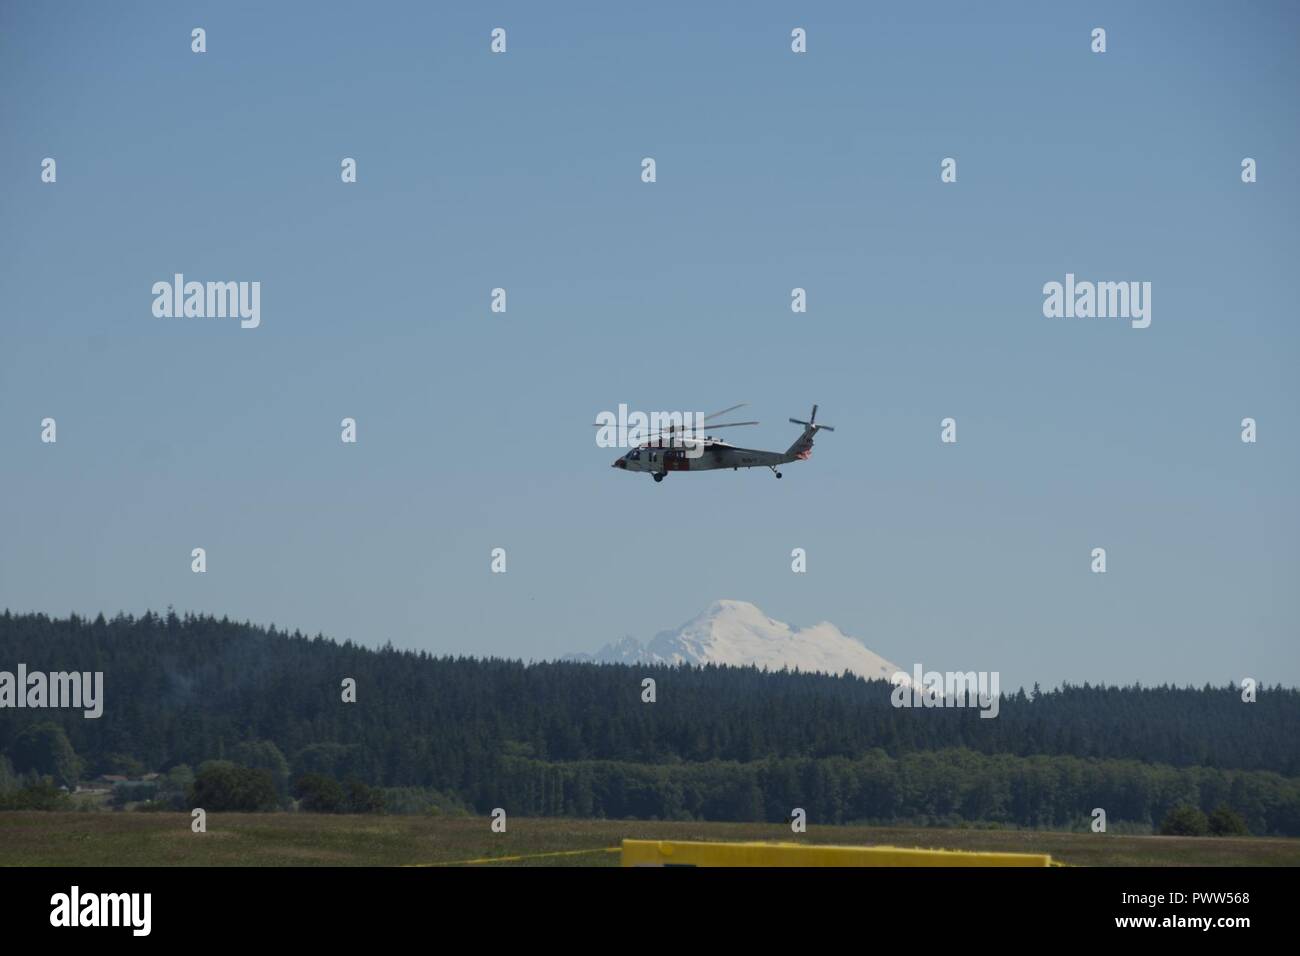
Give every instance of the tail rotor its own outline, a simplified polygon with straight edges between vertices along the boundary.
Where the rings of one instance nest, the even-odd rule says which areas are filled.
[[[814,404],[811,412],[810,419],[806,421],[790,418],[789,422],[802,425],[813,434],[822,429],[829,431],[834,431],[833,426],[821,425],[815,423],[818,405]]]

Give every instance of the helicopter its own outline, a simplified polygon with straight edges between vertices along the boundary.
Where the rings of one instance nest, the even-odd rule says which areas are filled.
[[[766,467],[779,479],[783,476],[778,466],[790,462],[808,460],[811,456],[814,436],[820,430],[834,431],[833,427],[816,423],[818,406],[814,404],[809,420],[788,419],[792,423],[804,426],[801,434],[785,452],[742,448],[682,426],[671,426],[647,437],[641,444],[614,461],[612,467],[629,471],[650,473],[656,482],[661,482],[669,472],[679,472]],[[756,421],[705,425],[705,431],[728,427],[760,424]],[[702,417],[704,422],[749,404],[741,404]]]

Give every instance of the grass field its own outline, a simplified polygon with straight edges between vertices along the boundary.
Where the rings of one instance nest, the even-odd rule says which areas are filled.
[[[491,833],[488,818],[433,818],[410,816],[330,816],[306,814],[209,814],[206,834],[191,833],[189,814],[0,812],[0,865],[7,866],[366,866],[447,863],[485,858],[616,847],[623,838],[694,840],[759,840],[1045,853],[1064,863],[1087,866],[1167,865],[1300,865],[1300,840],[1264,838],[1193,838],[987,830],[810,826],[808,833],[796,836],[782,824],[709,823],[511,818],[506,834]],[[595,853],[497,865],[616,866],[618,853]]]

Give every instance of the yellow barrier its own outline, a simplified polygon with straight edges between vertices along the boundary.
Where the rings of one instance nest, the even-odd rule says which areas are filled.
[[[626,840],[622,841],[621,866],[808,867],[1046,867],[1054,865],[1049,854],[1038,854],[912,849],[884,846],[865,847],[763,842],[726,843]]]

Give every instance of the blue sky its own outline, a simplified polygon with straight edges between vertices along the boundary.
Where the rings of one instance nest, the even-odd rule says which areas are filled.
[[[1296,294],[1297,8],[1290,4],[562,4],[47,4],[0,9],[0,288],[0,606],[58,614],[174,607],[438,652],[547,657],[677,625],[717,598],[745,599],[794,624],[830,620],[897,664],[1001,671],[1004,687],[1041,681],[1300,682],[1300,540]],[[612,470],[588,423],[618,407],[709,411],[745,400],[761,426],[731,433],[753,447],[785,449],[813,402],[835,430],[777,483],[766,471],[673,476],[661,484]],[[262,325],[153,317],[151,285],[178,272],[197,280],[262,282]],[[1152,282],[1152,324],[1043,317],[1042,285],[1065,277]],[[957,419],[957,445],[939,443],[939,420]],[[507,548],[508,573],[489,573],[491,548]],[[1108,573],[1089,573],[1091,548],[1107,548]],[[491,288],[507,288],[508,313],[489,312]],[[508,53],[489,53],[489,31],[508,30]],[[808,29],[808,54],[789,52],[794,26]],[[958,182],[939,183],[939,161],[957,158]],[[358,420],[358,444],[338,440],[344,416]],[[342,157],[358,159],[358,183],[340,182]],[[190,573],[191,548],[207,549],[208,573]],[[794,286],[808,289],[809,312],[789,311]],[[58,420],[58,444],[38,440],[45,416]],[[1245,416],[1260,423],[1256,445],[1238,438]],[[206,28],[208,53],[190,52],[192,27]],[[58,183],[39,181],[44,157],[58,160]],[[1245,156],[1258,160],[1259,182],[1239,181]],[[807,549],[808,573],[790,572],[793,547]],[[1095,26],[1107,29],[1107,53],[1088,49]],[[656,158],[658,182],[640,182],[644,156]]]

